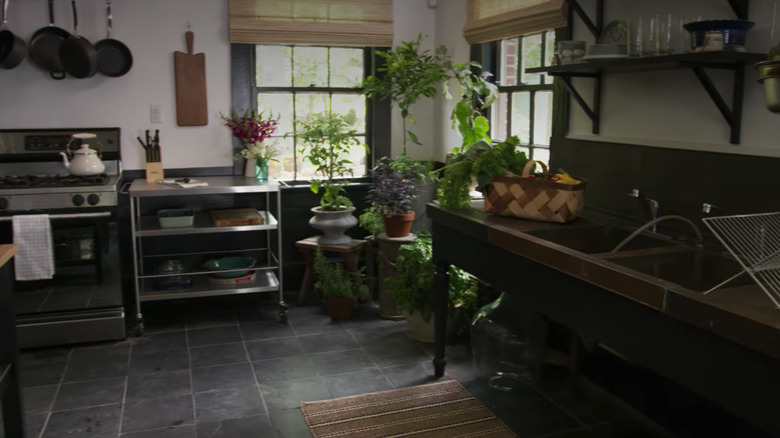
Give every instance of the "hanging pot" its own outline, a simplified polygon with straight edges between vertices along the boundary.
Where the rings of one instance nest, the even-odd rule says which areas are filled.
[[[97,71],[98,66],[97,57],[97,52],[92,44],[84,38],[78,35],[78,29],[76,5],[75,0],[72,0],[72,7],[74,19],[74,33],[62,43],[59,50],[60,58],[66,72],[73,77],[80,79],[86,78],[94,76]]]
[[[765,100],[767,108],[772,112],[776,113],[780,113],[780,60],[769,60],[753,64],[758,73],[758,81],[763,84],[764,88]]]
[[[26,51],[26,44],[21,38],[10,31],[7,25],[7,16],[8,0],[3,0],[2,11],[2,25],[0,25],[0,67],[7,69],[12,69],[19,65],[24,58]]]
[[[111,4],[111,0],[106,0],[107,22],[107,38],[99,41],[94,45],[97,51],[98,61],[98,71],[102,74],[111,77],[119,77],[124,75],[131,69],[133,62],[133,57],[128,47],[120,41],[111,38],[112,23]]]
[[[50,72],[50,76],[54,79],[60,80],[65,78],[65,71],[60,58],[59,51],[63,42],[70,37],[70,33],[67,31],[54,25],[53,0],[48,0],[49,25],[39,29],[32,36],[29,47],[29,53],[34,64],[41,68]]]

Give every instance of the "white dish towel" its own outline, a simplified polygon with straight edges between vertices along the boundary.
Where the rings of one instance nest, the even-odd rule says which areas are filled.
[[[20,281],[51,279],[54,273],[53,247],[49,215],[42,214],[38,215],[17,215],[12,217],[14,243],[19,246],[14,260],[15,272],[15,280]]]

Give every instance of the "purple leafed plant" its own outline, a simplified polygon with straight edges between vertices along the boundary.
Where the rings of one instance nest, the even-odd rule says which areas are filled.
[[[368,194],[368,200],[373,203],[378,213],[387,213],[388,215],[407,214],[412,211],[413,190],[415,185],[419,182],[419,171],[405,167],[393,166],[393,161],[386,156],[377,161],[376,165],[372,171],[373,185]]]

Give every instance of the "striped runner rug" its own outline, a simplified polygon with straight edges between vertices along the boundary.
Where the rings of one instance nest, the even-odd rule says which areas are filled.
[[[496,438],[517,437],[506,426],[455,380],[328,400],[301,403],[301,409],[313,438],[350,437],[370,438],[385,437],[420,437],[461,438],[482,437]]]

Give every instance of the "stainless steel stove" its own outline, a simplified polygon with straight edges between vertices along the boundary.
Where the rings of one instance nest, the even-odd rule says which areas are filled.
[[[0,237],[3,243],[12,243],[14,239],[11,223],[14,217],[35,214],[48,214],[52,234],[55,274],[51,280],[14,281],[14,297],[19,341],[22,348],[117,339],[126,337],[117,226],[118,188],[122,181],[119,128],[64,128],[60,129],[34,129],[0,130]],[[79,133],[96,133],[105,173],[86,176],[71,175],[59,152],[65,152],[72,135]],[[79,148],[81,139],[74,139],[69,146],[70,151]]]

